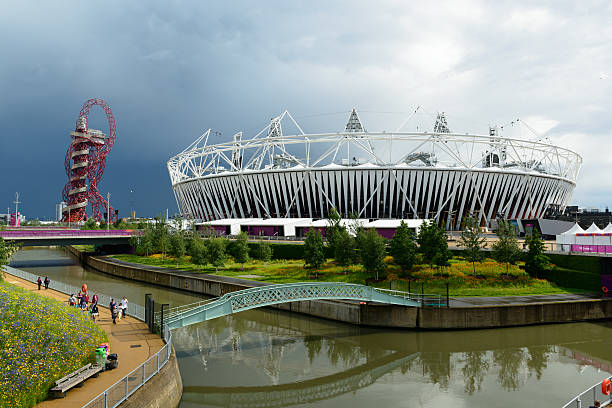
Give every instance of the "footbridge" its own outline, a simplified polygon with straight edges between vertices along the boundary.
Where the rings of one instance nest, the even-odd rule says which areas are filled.
[[[123,244],[128,244],[131,236],[140,232],[133,230],[87,230],[65,229],[36,229],[34,230],[10,230],[0,231],[0,237],[7,241],[12,242],[26,246],[50,246],[73,245],[100,245]]]
[[[317,283],[297,283],[272,285],[247,289],[228,293],[219,298],[206,302],[199,302],[195,304],[168,310],[164,315],[162,324],[170,330],[191,325],[223,316],[260,307],[270,306],[282,303],[311,300],[347,300],[382,303],[414,307],[420,307],[424,305],[424,299],[409,293],[382,289],[358,284],[327,282],[319,282]]]

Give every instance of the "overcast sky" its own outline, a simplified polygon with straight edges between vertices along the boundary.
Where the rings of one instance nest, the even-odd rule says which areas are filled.
[[[112,194],[111,203],[127,216],[132,188],[136,208],[138,216],[153,216],[169,208],[172,215],[176,210],[165,162],[209,128],[222,133],[211,139],[221,142],[242,129],[248,137],[264,127],[270,118],[288,109],[307,132],[342,130],[352,106],[358,108],[368,130],[394,130],[417,105],[427,112],[446,111],[452,131],[486,133],[488,124],[504,124],[520,117],[555,143],[579,152],[585,160],[572,200],[576,205],[604,207],[612,202],[611,115],[612,4],[608,1],[488,2],[456,1],[442,2],[377,1],[373,2],[213,2],[149,1],[61,2],[0,1],[0,213],[13,203],[15,191],[20,191],[23,211],[27,217],[52,218],[67,179],[62,162],[81,106],[89,97],[103,97],[112,107],[119,131],[99,189]],[[91,127],[107,129],[101,110],[94,110],[89,118]]]

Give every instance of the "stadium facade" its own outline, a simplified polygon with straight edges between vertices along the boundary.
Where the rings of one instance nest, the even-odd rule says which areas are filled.
[[[354,214],[361,219],[433,219],[451,229],[460,229],[462,218],[472,213],[484,227],[496,218],[519,219],[541,217],[549,206],[563,208],[569,203],[582,162],[580,155],[567,149],[544,142],[505,137],[494,127],[484,135],[450,133],[444,114],[438,114],[432,132],[369,132],[364,129],[357,113],[353,109],[343,132],[306,135],[288,111],[271,120],[270,124],[252,138],[244,138],[241,132],[236,134],[231,142],[208,145],[210,129],[183,151],[169,160],[167,165],[178,207],[183,216],[202,221],[236,218],[325,218],[333,206],[343,216]],[[295,134],[285,135],[282,128],[288,125],[297,130]]]

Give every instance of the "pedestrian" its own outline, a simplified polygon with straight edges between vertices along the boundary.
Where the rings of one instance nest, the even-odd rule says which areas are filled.
[[[597,408],[601,407],[601,405],[600,401],[596,400],[594,401],[594,405],[589,407],[590,408]]]
[[[111,299],[109,307],[111,312],[113,323],[114,324],[116,324],[117,310],[117,305],[114,299]]]
[[[50,282],[50,280],[47,275],[44,280],[45,289],[47,290],[49,286]]]
[[[128,301],[126,297],[124,296],[120,303],[120,306],[122,310],[122,315],[123,317],[127,317]]]
[[[95,294],[94,295],[92,299],[92,302],[95,304],[97,304],[99,300],[97,293]]]
[[[41,290],[42,281],[41,277],[38,277],[37,281],[38,289],[39,290]]]
[[[96,317],[99,316],[99,312],[97,303],[93,303],[90,310],[91,315],[92,319],[95,323],[96,320]]]

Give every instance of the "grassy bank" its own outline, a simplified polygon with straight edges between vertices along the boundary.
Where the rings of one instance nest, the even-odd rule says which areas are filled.
[[[199,267],[189,262],[189,257],[178,263],[175,259],[158,255],[147,256],[127,255],[113,255],[116,259],[140,264],[248,279],[273,283],[287,283],[309,281],[330,281],[365,284],[394,289],[418,292],[446,294],[446,284],[449,283],[450,296],[498,296],[577,293],[599,290],[599,275],[564,269],[553,266],[547,274],[547,279],[536,279],[531,277],[517,265],[506,266],[489,259],[477,265],[475,274],[471,264],[457,257],[451,260],[451,265],[442,272],[432,269],[427,265],[416,265],[407,276],[389,260],[385,277],[374,283],[359,265],[344,269],[336,265],[331,261],[327,261],[316,273],[304,268],[303,260],[273,260],[266,263],[259,261],[252,261],[244,265],[235,263],[230,258],[223,268],[216,269],[211,266]]]
[[[88,315],[59,302],[16,287],[0,281],[0,407],[30,407],[45,399],[49,390],[55,381],[86,364],[94,361],[94,350],[96,345],[107,340],[106,334],[88,318]]]

